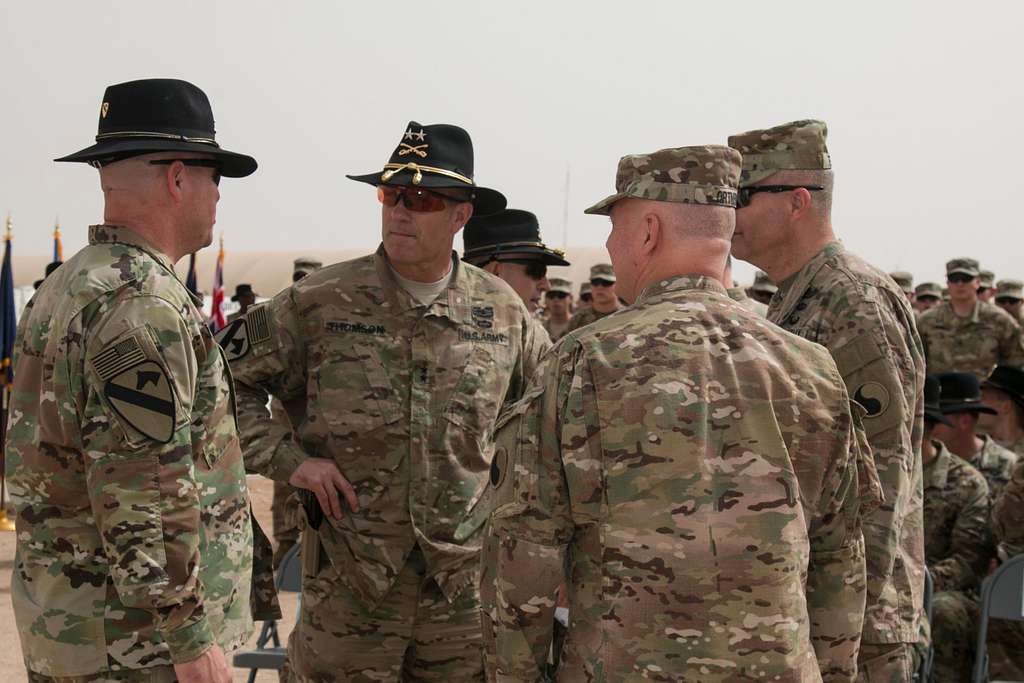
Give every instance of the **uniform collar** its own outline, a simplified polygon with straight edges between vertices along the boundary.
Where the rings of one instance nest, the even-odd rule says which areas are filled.
[[[657,281],[646,286],[637,299],[636,304],[656,302],[665,298],[673,292],[689,290],[704,290],[714,292],[728,297],[727,291],[721,283],[707,276],[687,275],[681,275]]]
[[[119,244],[133,247],[144,252],[156,261],[186,289],[194,303],[198,306],[202,306],[202,298],[189,290],[180,280],[169,257],[158,249],[145,239],[127,227],[103,224],[89,225],[88,244]]]
[[[382,242],[374,255],[375,268],[379,279],[385,291],[385,295],[397,312],[404,313],[420,308],[425,310],[424,315],[430,315],[449,318],[456,322],[469,323],[472,319],[470,302],[473,295],[473,286],[465,266],[454,251],[452,252],[453,270],[447,287],[432,303],[425,307],[413,298],[399,283],[394,275]]]
[[[781,311],[777,316],[773,314],[772,319],[783,319],[788,316],[790,311],[800,302],[806,290],[829,260],[844,253],[845,249],[841,243],[836,240],[827,244],[795,273],[778,285],[778,290],[773,296],[770,307]]]
[[[932,444],[935,448],[937,452],[936,456],[924,469],[923,475],[925,488],[934,488],[942,490],[946,487],[948,480],[948,473],[951,462],[951,453],[943,443],[933,439]]]

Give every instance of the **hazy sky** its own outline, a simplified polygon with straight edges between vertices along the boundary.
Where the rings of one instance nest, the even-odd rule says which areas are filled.
[[[379,238],[379,208],[371,187],[344,179],[344,174],[380,170],[409,121],[455,123],[468,129],[475,141],[477,182],[504,191],[511,206],[537,212],[548,244],[562,245],[566,171],[570,169],[568,244],[603,245],[608,220],[581,214],[583,208],[611,192],[619,156],[690,144],[724,143],[729,134],[807,117],[826,119],[837,186],[833,223],[848,245],[884,269],[908,268],[921,280],[942,278],[942,263],[953,255],[974,255],[1000,276],[1023,276],[1019,212],[1010,200],[1020,192],[1024,107],[1022,91],[1021,4],[1016,2],[663,2],[297,2],[231,1],[82,3],[4,1],[0,6],[0,125],[4,138],[0,167],[0,212],[13,214],[20,253],[49,251],[53,219],[60,214],[67,253],[85,243],[85,226],[101,219],[102,205],[95,171],[81,164],[53,164],[52,159],[92,144],[105,85],[143,77],[177,77],[197,83],[211,97],[221,145],[256,156],[261,167],[251,178],[223,181],[217,228],[230,250],[286,248],[374,248]]]

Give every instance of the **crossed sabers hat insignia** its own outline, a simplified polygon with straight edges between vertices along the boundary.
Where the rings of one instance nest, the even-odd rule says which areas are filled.
[[[412,153],[422,158],[426,158],[427,154],[428,144],[423,144],[415,146],[407,144],[404,141],[400,143],[398,154],[402,156]],[[422,129],[417,132],[412,132],[411,127],[404,133],[403,140],[418,140],[424,142],[427,133]]]

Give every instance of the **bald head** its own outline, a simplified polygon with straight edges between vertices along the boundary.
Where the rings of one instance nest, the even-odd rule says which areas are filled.
[[[735,211],[728,207],[635,199],[630,198],[616,202],[611,211],[612,231],[606,244],[618,278],[618,292],[629,302],[648,284],[657,280],[680,275],[700,275],[720,280],[730,249],[730,243],[735,223]]]

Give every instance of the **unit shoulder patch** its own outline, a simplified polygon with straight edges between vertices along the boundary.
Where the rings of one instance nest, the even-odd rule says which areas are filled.
[[[173,437],[176,417],[176,408],[174,392],[167,374],[162,366],[151,360],[144,360],[128,367],[121,367],[114,375],[109,375],[103,387],[103,393],[118,416],[129,426],[145,436],[161,443],[169,443]]]

